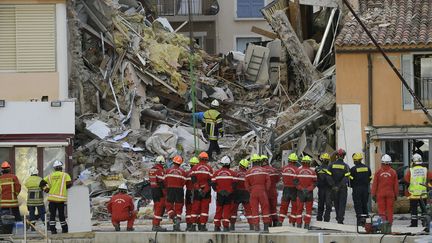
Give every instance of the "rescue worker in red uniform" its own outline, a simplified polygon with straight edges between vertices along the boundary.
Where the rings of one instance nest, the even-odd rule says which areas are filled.
[[[321,221],[328,222],[330,221],[330,216],[332,209],[332,201],[331,188],[333,187],[334,183],[332,179],[332,175],[329,170],[329,166],[330,156],[328,153],[324,153],[320,156],[321,166],[317,167],[315,171],[317,175],[318,199],[317,221]]]
[[[172,219],[174,224],[173,227],[173,231],[181,231],[180,224],[184,202],[184,188],[186,181],[186,172],[179,166],[184,162],[181,156],[178,155],[173,158],[173,166],[166,170],[164,184],[166,186],[167,190],[166,210],[167,210],[168,217]]]
[[[294,227],[297,219],[297,190],[294,181],[297,177],[297,173],[298,169],[297,165],[298,157],[295,153],[291,153],[288,158],[288,165],[282,167],[282,181],[284,185],[283,193],[282,198],[279,215],[279,221],[278,226],[282,226],[284,220],[288,215],[288,211],[290,203],[291,205],[291,212],[289,215],[289,221]]]
[[[133,198],[127,194],[127,187],[125,182],[118,187],[118,193],[113,196],[112,197],[107,206],[108,212],[112,214],[112,218],[111,220],[116,232],[117,231],[120,231],[120,221],[127,221],[127,231],[134,231],[134,228],[133,228],[137,213],[134,208]]]
[[[398,179],[397,174],[395,170],[390,167],[392,162],[390,156],[385,153],[382,157],[382,165],[380,169],[375,173],[372,186],[371,194],[373,200],[377,202],[378,210],[379,215],[383,217],[383,221],[384,220],[388,221],[391,225],[393,221],[393,209],[394,201],[397,200],[398,190]]]
[[[233,205],[232,200],[233,196],[232,193],[236,187],[237,181],[236,179],[237,175],[234,171],[230,169],[231,157],[225,156],[221,159],[220,163],[222,166],[222,168],[218,170],[213,174],[212,183],[213,188],[217,194],[216,205],[216,212],[214,218],[214,224],[215,226],[214,231],[217,232],[221,231],[221,225],[222,223],[224,233],[230,231],[230,221],[232,213],[232,209]]]
[[[280,174],[278,170],[269,164],[268,157],[265,155],[261,155],[261,159],[262,167],[267,170],[269,174],[271,182],[270,190],[267,193],[269,201],[270,214],[273,224],[270,224],[270,228],[272,226],[274,227],[278,225],[277,201],[278,194],[277,191],[277,187],[276,189],[277,184],[280,180]]]
[[[165,199],[166,191],[164,188],[164,174],[165,158],[162,156],[158,156],[155,161],[155,165],[150,169],[149,174],[150,183],[154,205],[154,215],[152,223],[153,224],[152,231],[166,231],[166,229],[160,226],[160,224],[165,208]]]
[[[193,224],[198,223],[198,231],[208,231],[206,224],[208,220],[209,205],[211,201],[211,180],[213,175],[213,171],[212,167],[208,163],[209,157],[206,152],[201,152],[198,157],[199,161],[197,165],[193,167],[191,174],[191,179],[194,186],[194,196],[192,208],[192,220]]]
[[[2,174],[0,177],[0,185],[1,193],[0,204],[2,215],[7,214],[11,214],[15,217],[15,221],[22,221],[21,216],[19,211],[18,196],[21,190],[21,185],[18,179],[15,175],[11,173],[11,169],[10,165],[6,160],[1,164]]]
[[[317,180],[317,176],[314,170],[310,166],[312,161],[310,157],[306,155],[302,159],[302,166],[298,169],[297,176],[297,180],[298,182],[296,187],[298,191],[298,200],[297,198],[298,206],[298,211],[297,215],[301,217],[298,217],[297,218],[297,227],[301,229],[302,223],[302,218],[301,218],[304,206],[306,212],[303,219],[304,223],[304,228],[309,230],[310,226],[311,218],[313,202],[313,191],[316,186]]]
[[[231,220],[230,229],[231,231],[235,230],[235,225],[237,217],[238,208],[241,202],[244,209],[244,213],[250,226],[250,230],[254,230],[253,225],[251,219],[251,209],[249,199],[250,201],[250,196],[248,192],[245,187],[245,177],[247,170],[249,166],[249,160],[244,159],[239,162],[239,168],[235,171],[237,175],[237,184],[236,188],[233,193],[233,203]]]
[[[246,172],[245,181],[245,188],[249,191],[250,195],[250,201],[252,214],[251,219],[255,231],[260,231],[259,221],[259,209],[261,208],[262,215],[262,219],[264,224],[264,231],[268,233],[268,228],[271,221],[270,216],[270,211],[268,202],[268,198],[266,193],[270,188],[271,183],[269,175],[265,169],[260,166],[260,155],[254,154],[251,158],[252,164],[253,162],[253,167]]]
[[[189,161],[190,169],[186,174],[186,191],[185,200],[186,216],[186,220],[187,226],[186,231],[192,231],[190,232],[196,231],[196,226],[193,221],[192,218],[192,208],[193,196],[194,186],[191,179],[192,167],[199,163],[199,161],[197,157],[192,157]]]

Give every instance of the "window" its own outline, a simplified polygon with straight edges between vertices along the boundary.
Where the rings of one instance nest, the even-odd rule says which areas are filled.
[[[56,71],[55,54],[56,45],[55,40],[55,4],[39,4],[37,5],[0,5],[0,72],[52,72]]]
[[[0,147],[0,163],[4,161],[9,161],[10,163],[10,148],[6,147]]]
[[[263,16],[260,11],[264,6],[264,0],[237,0],[237,17],[240,18],[263,18]]]
[[[26,179],[30,176],[30,169],[33,168],[37,168],[37,147],[15,147],[15,172],[21,183],[24,183]]]
[[[260,42],[262,40],[261,37],[240,37],[236,38],[236,51],[243,52],[241,53],[245,53],[246,48],[248,43],[256,42]]]
[[[48,175],[53,171],[53,163],[55,160],[59,160],[63,162],[64,164],[65,160],[65,147],[45,147],[43,151],[43,176],[47,176]]]

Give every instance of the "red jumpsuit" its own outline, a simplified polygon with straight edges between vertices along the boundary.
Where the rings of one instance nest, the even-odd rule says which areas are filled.
[[[163,216],[165,208],[165,197],[166,191],[165,193],[163,188],[164,174],[164,169],[162,165],[158,164],[155,165],[155,166],[150,169],[149,174],[150,184],[152,192],[152,196],[154,204],[154,217],[152,223],[155,226],[159,226]]]
[[[269,174],[271,183],[270,188],[270,189],[267,193],[269,201],[270,215],[270,216],[274,223],[278,221],[277,208],[277,196],[278,198],[277,190],[276,186],[280,179],[280,174],[277,169],[273,167],[270,165],[266,165],[262,168],[266,169]]]
[[[164,183],[167,189],[166,209],[168,215],[172,220],[176,216],[181,219],[184,201],[184,188],[186,181],[186,174],[184,170],[174,163],[172,167],[166,171]]]
[[[192,206],[192,222],[195,223],[206,224],[208,220],[209,205],[211,201],[211,189],[210,185],[213,173],[213,168],[204,161],[200,161],[200,162],[192,168],[191,176],[194,187],[195,192],[194,193],[194,198]],[[199,223],[197,218],[199,217]]]
[[[107,206],[108,212],[112,214],[112,224],[115,225],[119,225],[121,221],[127,221],[127,228],[131,229],[132,227],[133,229],[134,221],[136,218],[137,213],[134,209],[133,198],[130,196],[124,193],[118,193],[113,196],[112,197]]]
[[[251,217],[251,221],[253,225],[259,225],[259,209],[261,205],[262,219],[265,224],[269,224],[271,221],[269,215],[270,212],[269,207],[267,193],[266,193],[270,188],[271,183],[269,175],[265,169],[259,166],[254,166],[246,172],[245,181],[245,188],[249,191],[250,195],[250,199],[251,211],[252,215]]]
[[[216,171],[213,175],[212,181],[215,190],[217,194],[216,205],[216,212],[214,218],[214,223],[215,227],[221,227],[221,221],[222,219],[222,224],[224,228],[228,228],[230,224],[230,221],[232,213],[232,196],[234,184],[237,176],[235,172],[226,167],[222,167],[222,168]]]
[[[192,200],[193,202],[192,196],[192,192],[194,187],[192,182],[191,177],[192,169],[187,172],[186,173],[186,193],[185,198],[186,216],[186,222],[187,224],[191,224],[193,223],[191,213],[192,215]]]
[[[288,216],[288,209],[291,202],[291,213],[289,216],[289,223],[295,223],[297,218],[297,190],[294,181],[297,177],[298,166],[297,168],[294,163],[290,163],[282,168],[282,179],[284,186],[283,194],[282,199],[279,215],[279,222],[283,223],[284,219]]]
[[[383,164],[380,169],[376,172],[373,180],[372,189],[371,193],[372,197],[376,197],[377,207],[378,205],[378,211],[379,215],[383,216],[383,219],[388,221],[391,225],[393,221],[393,205],[396,198],[398,194],[398,180],[396,171],[390,167],[390,165]]]
[[[240,167],[237,171],[235,171],[237,175],[236,181],[237,181],[236,189],[233,194],[233,203],[231,220],[231,224],[235,224],[236,223],[237,215],[238,208],[240,203],[242,203],[244,210],[244,212],[249,224],[252,224],[251,219],[251,209],[249,200],[250,196],[248,191],[246,190],[245,185],[245,181],[246,169]]]
[[[308,225],[310,224],[311,220],[312,209],[313,203],[313,191],[316,186],[317,178],[316,173],[314,169],[310,168],[308,164],[303,164],[298,170],[297,174],[298,184],[296,187],[298,191],[297,204],[298,202],[298,208],[297,215],[300,216],[296,218],[297,225],[302,225],[302,220],[301,216],[304,208],[305,207],[306,212],[304,216],[304,223]]]

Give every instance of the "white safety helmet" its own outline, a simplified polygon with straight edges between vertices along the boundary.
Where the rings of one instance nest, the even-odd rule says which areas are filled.
[[[217,101],[216,99],[211,102],[211,107],[219,107],[220,103],[219,105],[218,99]]]
[[[36,176],[39,172],[37,168],[32,167],[31,169],[30,167],[30,174],[32,175],[36,174]]]
[[[224,166],[225,165],[230,165],[231,161],[231,158],[229,156],[225,156],[220,160],[220,164]]]
[[[164,165],[162,164],[165,164],[165,158],[162,156],[158,156],[155,161],[156,163]]]
[[[118,188],[120,190],[127,190],[127,185],[124,183],[123,183],[119,185]]]
[[[388,154],[384,154],[382,157],[381,161],[385,164],[390,164],[392,163],[392,159],[391,158]]]
[[[55,167],[59,167],[63,166],[63,162],[59,161],[60,160],[55,160],[53,164],[54,169]]]
[[[416,164],[421,164],[419,165],[423,164],[422,158],[421,155],[420,155],[416,153],[412,156],[412,161]]]

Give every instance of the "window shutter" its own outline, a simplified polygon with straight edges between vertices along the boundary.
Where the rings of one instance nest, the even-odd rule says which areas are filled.
[[[247,18],[251,17],[252,12],[252,8],[250,0],[237,0],[237,17],[242,18]]]
[[[412,54],[403,54],[402,57],[402,74],[407,83],[409,84],[410,88],[413,88],[414,75],[413,64],[413,58]],[[409,92],[402,83],[402,88],[403,108],[403,110],[413,110],[414,108],[414,102],[413,98]]]
[[[262,15],[260,10],[264,7],[264,0],[251,0],[252,4],[252,17],[259,18],[263,18],[263,15]]]
[[[16,24],[15,23],[15,10],[14,6],[8,5],[0,6],[0,71],[16,71],[16,51],[15,53],[16,48],[15,35],[16,34],[15,29]]]
[[[56,46],[55,39],[55,5],[51,4],[41,4],[37,5],[15,5],[16,13],[16,42],[17,72],[52,72],[56,71],[56,63],[55,50]]]

